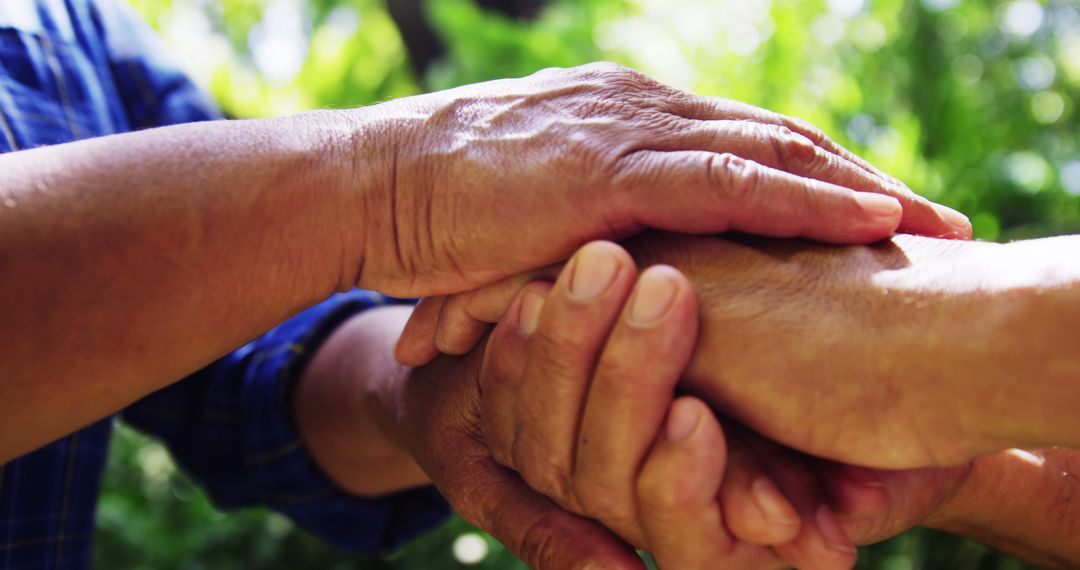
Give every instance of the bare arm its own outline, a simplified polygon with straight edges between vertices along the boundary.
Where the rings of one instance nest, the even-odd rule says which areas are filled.
[[[316,113],[281,119],[191,124],[2,155],[0,159],[0,342],[0,415],[3,419],[0,463],[105,415],[190,372],[336,290],[353,285],[363,249],[364,204],[342,184],[352,179],[352,157],[342,140],[348,133],[340,115]]]
[[[900,236],[876,246],[830,247],[797,242],[658,236],[635,240],[641,262],[662,261],[683,269],[695,284],[704,314],[698,352],[687,374],[687,387],[764,434],[793,447],[846,462],[897,468],[958,464],[984,453],[1006,448],[1080,444],[1080,353],[1075,346],[1080,316],[1080,236],[1033,240],[1005,245]]]
[[[393,360],[393,345],[411,311],[410,307],[387,307],[366,311],[345,322],[327,339],[305,370],[296,390],[294,405],[297,424],[308,448],[322,469],[342,488],[356,495],[372,497],[427,483],[428,479],[407,450],[403,436],[395,424],[399,404],[396,400],[397,385],[406,381],[411,371]]]
[[[393,294],[414,296],[454,293],[561,260],[589,239],[628,236],[647,226],[705,233],[735,229],[764,235],[801,236],[833,242],[866,243],[890,235],[898,228],[934,235],[967,235],[971,229],[963,216],[925,201],[801,122],[738,103],[680,93],[623,67],[601,64],[458,88],[351,111],[321,112],[280,119],[187,125],[19,152],[0,157],[0,433],[1,462],[110,413],[154,389],[179,378],[335,290],[357,285]]]

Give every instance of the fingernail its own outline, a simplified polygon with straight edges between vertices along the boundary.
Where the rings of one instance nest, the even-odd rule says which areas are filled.
[[[857,486],[882,488],[886,487],[884,483],[873,470],[861,467],[848,465],[842,467],[844,477]]]
[[[677,285],[663,269],[656,267],[645,270],[639,279],[634,292],[632,303],[628,318],[630,324],[640,327],[646,327],[656,324],[666,315],[674,301],[677,291]]]
[[[521,302],[518,327],[520,332],[526,336],[530,336],[536,331],[545,300],[544,296],[532,291],[527,291],[524,295]]]
[[[700,419],[700,413],[697,406],[676,405],[671,408],[666,427],[666,434],[669,441],[676,444],[684,441],[695,431]]]
[[[791,526],[800,524],[800,520],[790,507],[789,504],[772,481],[765,477],[758,477],[751,485],[751,493],[767,521],[773,523]]]
[[[613,255],[601,247],[589,245],[582,249],[575,258],[573,272],[570,282],[569,289],[572,294],[583,300],[594,299],[606,291],[613,281],[617,270],[617,264]]]
[[[824,505],[818,508],[815,516],[816,524],[828,548],[836,552],[847,554],[852,554],[856,552],[855,548],[850,542],[835,516],[828,507]]]
[[[936,213],[947,223],[965,233],[969,231],[970,227],[970,221],[968,217],[956,210],[940,204],[933,204]]]
[[[883,218],[896,218],[898,221],[903,212],[900,202],[894,198],[888,196],[866,192],[859,192],[855,194],[855,198],[861,208],[866,212],[876,217]]]

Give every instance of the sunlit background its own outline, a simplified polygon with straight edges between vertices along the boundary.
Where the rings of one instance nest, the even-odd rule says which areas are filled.
[[[1080,232],[1080,124],[1076,107],[1080,84],[1080,7],[1072,0],[959,1],[955,0],[471,0],[131,0],[159,31],[185,69],[235,118],[275,115],[322,107],[349,107],[485,79],[524,75],[544,67],[573,65],[600,59],[622,62],[672,85],[705,94],[735,98],[807,119],[923,194],[970,214],[978,238],[996,240]],[[416,569],[521,567],[499,544],[457,521],[383,560],[346,556],[327,550],[281,517],[256,510],[221,515],[175,468],[160,445],[123,429],[113,450],[100,517],[97,555],[99,568],[377,568]],[[899,570],[918,568],[1023,568],[1022,564],[973,543],[918,530],[860,553],[860,567]]]

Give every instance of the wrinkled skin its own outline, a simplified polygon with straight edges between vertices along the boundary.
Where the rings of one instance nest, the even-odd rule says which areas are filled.
[[[892,235],[895,230],[941,236],[970,236],[970,225],[962,215],[922,199],[803,122],[737,102],[682,93],[615,64],[594,64],[576,68],[545,70],[525,78],[495,81],[397,100],[357,110],[356,181],[373,189],[364,195],[367,228],[359,286],[397,295],[433,295],[467,290],[513,274],[563,260],[590,239],[627,237],[646,227],[702,234],[734,230],[770,236],[799,236],[834,243],[866,243]]]

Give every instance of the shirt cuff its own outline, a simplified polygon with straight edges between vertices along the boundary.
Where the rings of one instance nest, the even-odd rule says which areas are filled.
[[[245,435],[245,462],[257,493],[269,507],[287,516],[300,526],[337,548],[362,552],[389,552],[416,535],[436,527],[447,519],[451,510],[433,486],[412,489],[373,499],[354,497],[339,489],[312,459],[295,426],[292,411],[292,391],[306,364],[322,343],[337,327],[354,315],[372,307],[402,302],[370,292],[359,290],[337,295],[285,322],[256,341],[255,360],[244,380],[246,428]]]

